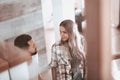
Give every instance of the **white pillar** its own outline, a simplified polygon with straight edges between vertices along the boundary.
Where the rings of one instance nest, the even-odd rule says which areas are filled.
[[[111,2],[111,21],[112,27],[117,27],[117,26],[119,23],[119,0],[110,0]]]
[[[59,25],[62,20],[66,19],[70,19],[74,21],[75,21],[75,17],[74,8],[74,0],[52,0],[53,2],[53,16],[54,26],[56,39],[57,42],[60,38],[59,31]]]
[[[120,53],[120,30],[118,29],[117,28],[120,21],[119,22],[120,15],[119,17],[120,12],[119,14],[120,11],[119,10],[120,6],[119,8],[120,3],[119,0],[111,0],[111,15],[112,29],[112,39],[111,37],[112,41],[112,54],[116,54]],[[112,75],[115,80],[119,80],[120,78],[120,76],[117,75],[120,75],[120,59],[115,59],[117,60],[113,60],[112,63]]]

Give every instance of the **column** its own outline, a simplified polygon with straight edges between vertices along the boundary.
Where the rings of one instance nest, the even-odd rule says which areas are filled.
[[[111,37],[110,39],[111,34],[109,33],[111,33],[110,29],[111,25],[110,20],[110,1],[108,0],[86,0],[85,3],[86,13],[87,25],[87,29],[86,33],[87,37],[87,44],[88,54],[87,52],[88,56],[87,58],[88,64],[87,62],[88,68],[88,80],[111,80],[111,66],[110,68],[111,64]]]
[[[54,26],[56,39],[57,42],[60,38],[59,31],[59,25],[62,20],[66,19],[70,19],[74,21],[75,21],[75,17],[74,8],[74,0],[52,0],[53,2],[53,16]]]

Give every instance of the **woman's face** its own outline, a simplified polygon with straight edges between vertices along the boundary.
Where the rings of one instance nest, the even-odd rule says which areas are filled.
[[[60,26],[60,32],[61,40],[64,42],[68,41],[69,37],[69,35],[65,28],[62,26]]]

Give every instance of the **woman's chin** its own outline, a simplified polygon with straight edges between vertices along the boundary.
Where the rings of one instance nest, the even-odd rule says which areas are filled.
[[[68,40],[61,40],[63,43],[68,42]]]

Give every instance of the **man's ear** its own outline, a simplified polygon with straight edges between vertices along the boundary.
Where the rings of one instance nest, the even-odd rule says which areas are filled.
[[[27,42],[29,46],[30,44],[31,46],[32,41],[30,40]]]

